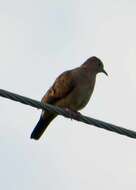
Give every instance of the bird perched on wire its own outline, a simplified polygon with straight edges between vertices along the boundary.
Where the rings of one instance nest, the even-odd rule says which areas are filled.
[[[60,107],[66,109],[70,112],[79,113],[76,111],[80,110],[85,107],[89,100],[93,92],[95,84],[96,79],[96,75],[101,72],[107,75],[108,75],[104,68],[102,61],[98,58],[94,56],[86,60],[81,66],[74,69],[70,70],[64,72],[57,78],[52,86],[43,97],[41,101],[44,103],[52,104]],[[39,120],[31,135],[31,138],[37,140],[39,139],[52,120],[57,116],[57,114],[49,111],[45,111],[43,110],[42,112]]]

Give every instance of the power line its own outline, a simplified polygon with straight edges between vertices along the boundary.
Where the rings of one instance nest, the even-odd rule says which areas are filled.
[[[61,108],[53,105],[47,104],[43,104],[43,103],[33,99],[23,96],[17,94],[1,89],[0,90],[0,96],[4,97],[5,98],[13,100],[21,103],[24,104],[40,109],[47,111],[54,112],[65,117],[73,119],[81,122],[86,123],[90,125],[97,126],[95,127],[101,128],[117,133],[121,135],[123,135],[127,136],[131,138],[136,138],[136,132],[128,129],[111,124],[103,121],[88,117],[82,114],[77,117],[76,115],[72,114],[64,109]]]

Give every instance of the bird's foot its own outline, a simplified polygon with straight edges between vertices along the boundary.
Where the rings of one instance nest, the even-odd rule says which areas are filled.
[[[71,120],[74,118],[78,120],[79,120],[80,116],[81,118],[81,113],[77,111],[67,108],[64,108],[67,113],[68,113],[70,118],[71,118]]]

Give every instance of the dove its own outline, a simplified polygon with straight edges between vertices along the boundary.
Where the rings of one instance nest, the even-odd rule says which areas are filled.
[[[104,70],[104,66],[101,60],[94,56],[89,58],[80,66],[75,68],[64,72],[56,78],[56,80],[43,97],[41,101],[42,103],[46,103],[61,107],[62,108],[66,109],[72,112],[79,113],[78,111],[82,109],[86,106],[90,99],[93,92],[96,80],[96,75],[99,73],[103,73],[107,75],[108,75],[106,71]],[[31,138],[37,140],[39,139],[47,128],[50,123],[57,115],[57,114],[52,112],[43,110],[42,112],[39,120],[31,135]]]

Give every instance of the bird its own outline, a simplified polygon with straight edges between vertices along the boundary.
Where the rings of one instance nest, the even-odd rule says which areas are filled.
[[[99,73],[103,73],[106,75],[108,75],[104,68],[103,62],[97,57],[95,56],[91,56],[93,57],[88,58],[83,64],[78,67],[75,68],[64,72],[58,76],[53,84],[46,93],[43,97],[41,101],[42,103],[46,103],[61,107],[61,108],[66,109],[71,112],[78,113],[80,113],[78,111],[82,109],[86,106],[90,99],[93,92],[96,80],[96,75]],[[47,128],[51,121],[56,118],[57,114],[49,111],[42,110],[42,112],[39,120],[33,131],[32,130],[31,138],[35,140],[39,140],[42,135]]]

